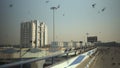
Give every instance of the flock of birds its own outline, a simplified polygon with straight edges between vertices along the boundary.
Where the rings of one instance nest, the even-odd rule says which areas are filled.
[[[102,8],[99,12],[98,10],[98,13],[103,12],[106,10],[106,7]],[[96,3],[93,3],[92,6],[92,8],[95,8],[96,7]],[[51,1],[47,0],[45,2],[45,3],[49,3]],[[13,7],[13,4],[9,4],[9,7]],[[60,5],[58,5],[57,8],[60,8]],[[65,14],[62,15],[65,16]]]
[[[98,13],[100,13],[100,11],[103,12],[106,10],[106,7],[102,8]],[[96,3],[92,4],[92,7],[95,8],[96,7]],[[44,2],[48,3],[51,1],[48,0]],[[57,8],[60,8],[60,6],[59,4]],[[65,14],[62,15],[65,16]]]
[[[51,1],[48,0],[46,1],[45,2],[45,3],[49,3]],[[58,5],[57,8],[60,8],[60,5]],[[65,14],[62,15],[65,16]]]
[[[101,13],[102,11],[103,13],[106,9],[106,7],[105,7],[101,9]],[[96,3],[92,4],[92,7],[95,8],[96,7]],[[99,14],[100,12],[100,11],[98,12]]]

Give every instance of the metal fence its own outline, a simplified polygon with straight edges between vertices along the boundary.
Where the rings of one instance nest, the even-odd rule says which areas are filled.
[[[20,65],[28,63],[31,63],[36,61],[45,60],[46,59],[55,57],[60,55],[67,54],[72,52],[76,52],[74,51],[68,51],[70,52],[61,53],[57,54],[59,53],[48,56],[39,58],[35,58],[27,60],[23,61],[25,60],[22,60],[18,62],[9,63],[9,64],[0,65],[0,68],[12,67],[13,66]],[[53,60],[52,59],[52,61],[53,61]]]

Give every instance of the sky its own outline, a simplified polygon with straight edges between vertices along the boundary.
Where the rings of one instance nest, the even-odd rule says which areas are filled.
[[[52,41],[53,37],[52,33],[53,27],[53,22],[52,15],[53,17],[53,12],[50,8],[54,6],[57,7],[59,4],[60,6],[61,7],[56,10],[55,11],[55,40],[58,41],[72,41],[70,40],[79,41],[85,41],[86,39],[86,33],[89,33],[88,37],[89,36],[98,36],[98,40],[105,42],[113,41],[120,42],[120,19],[120,0],[0,0],[0,44],[20,44],[20,26],[21,22],[24,22],[34,20],[38,20],[41,22],[45,22],[48,28],[49,43]],[[93,7],[92,6],[93,4],[97,4]],[[105,10],[103,11],[101,10],[105,8]]]

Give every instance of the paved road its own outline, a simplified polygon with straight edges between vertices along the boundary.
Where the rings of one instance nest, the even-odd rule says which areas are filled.
[[[95,56],[97,57],[96,58],[92,64],[91,64],[90,68],[120,68],[120,47],[100,47],[98,48],[99,54]]]

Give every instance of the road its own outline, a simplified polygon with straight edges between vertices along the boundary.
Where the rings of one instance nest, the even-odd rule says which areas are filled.
[[[90,68],[120,68],[120,47],[99,47],[98,50],[99,52],[97,56],[96,54],[96,57],[94,61],[91,65]]]

